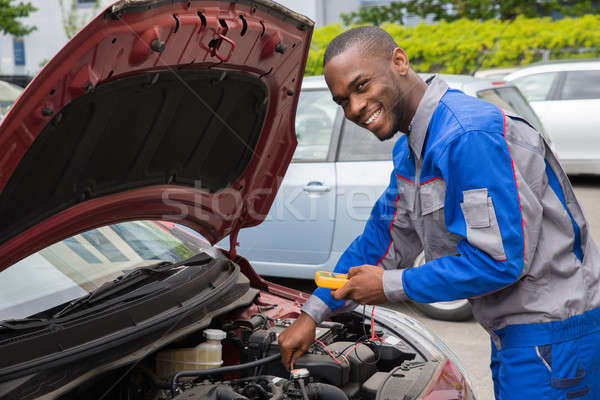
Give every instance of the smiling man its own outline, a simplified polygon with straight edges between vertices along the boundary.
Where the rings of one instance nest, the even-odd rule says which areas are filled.
[[[538,399],[600,398],[600,255],[588,232],[588,226],[565,173],[540,135],[521,116],[509,115],[493,105],[448,88],[447,83],[436,77],[424,82],[411,70],[407,56],[386,32],[376,27],[359,27],[339,35],[329,44],[324,57],[324,75],[334,100],[343,108],[346,118],[369,130],[382,141],[390,138],[399,131],[405,133],[394,146],[390,184],[374,206],[363,232],[342,255],[334,271],[349,274],[349,283],[336,291],[317,289],[304,306],[302,315],[279,337],[284,365],[288,367],[313,343],[316,324],[338,312],[360,304],[377,304],[406,301],[431,302],[470,298],[474,315],[492,338],[492,370],[496,399],[521,399],[533,396]],[[429,261],[420,267],[410,268],[421,250]]]
[[[324,61],[325,78],[335,102],[343,107],[346,118],[371,131],[381,140],[391,139],[398,131],[407,132],[408,126],[427,87],[426,83],[410,68],[405,53],[396,44],[390,36],[368,27],[353,31],[347,31],[347,35],[360,32],[363,38],[362,46],[348,46],[348,41],[343,39],[343,35],[331,42],[325,54]],[[384,63],[373,61],[390,58],[391,55],[395,69]]]

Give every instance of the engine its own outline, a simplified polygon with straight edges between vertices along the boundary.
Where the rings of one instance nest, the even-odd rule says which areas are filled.
[[[227,335],[223,343],[225,367],[221,367],[218,374],[203,370],[191,371],[181,371],[171,377],[170,392],[164,391],[162,398],[166,400],[212,399],[216,400],[237,399],[263,400],[270,399],[374,399],[382,382],[395,374],[397,367],[407,368],[416,355],[401,339],[387,335],[385,330],[374,326],[372,331],[369,320],[352,319],[338,322],[325,322],[316,327],[315,336],[317,340],[305,354],[296,360],[290,373],[282,366],[277,339],[280,333],[292,323],[294,319],[273,320],[259,313],[248,320],[232,321],[221,326]]]
[[[425,361],[413,347],[384,327],[374,326],[371,320],[357,313],[340,315],[335,322],[325,322],[316,327],[315,342],[305,354],[296,360],[290,373],[282,366],[277,338],[279,334],[292,323],[294,319],[274,319],[260,312],[246,319],[229,319],[225,316],[213,322],[210,326],[148,356],[133,366],[116,370],[60,398],[66,400],[85,398],[159,400],[228,400],[232,399],[257,400],[286,399],[290,400],[345,399],[365,400],[374,399],[383,392],[391,394],[393,399],[400,392],[408,399],[415,399],[439,366],[437,361]],[[210,346],[205,333],[218,328],[222,335],[220,343],[223,357],[214,367],[207,369],[199,368],[186,352],[199,346]],[[214,362],[203,360],[204,368]],[[111,394],[106,395],[108,387]]]

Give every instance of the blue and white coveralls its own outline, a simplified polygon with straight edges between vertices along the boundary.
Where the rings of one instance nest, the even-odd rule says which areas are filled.
[[[388,301],[395,302],[411,299],[420,302],[435,302],[469,298],[476,318],[492,337],[492,370],[496,399],[524,399],[530,396],[540,399],[600,398],[600,255],[589,234],[587,223],[567,177],[543,139],[529,124],[518,116],[508,115],[496,106],[449,88],[444,81],[436,77],[431,81],[410,125],[409,133],[398,140],[393,151],[394,168],[389,186],[375,204],[363,232],[346,250],[335,267],[336,272],[345,273],[350,267],[368,264],[384,267],[383,286]],[[333,299],[328,289],[317,289],[302,309],[318,323],[343,307],[344,302]],[[421,266],[410,268],[422,250],[428,262]]]

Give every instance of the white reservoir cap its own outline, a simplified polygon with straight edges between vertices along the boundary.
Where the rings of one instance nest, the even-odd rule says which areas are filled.
[[[224,331],[217,329],[207,329],[203,331],[204,336],[209,340],[222,340],[226,338],[226,334]]]
[[[292,369],[290,372],[293,379],[299,379],[308,378],[310,375],[310,373],[308,369],[304,368],[299,368],[301,369]]]

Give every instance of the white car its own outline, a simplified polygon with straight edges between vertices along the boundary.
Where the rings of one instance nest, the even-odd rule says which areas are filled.
[[[569,60],[533,65],[508,74],[504,79],[518,86],[538,115],[552,140],[563,167],[568,174],[600,174],[600,60]]]
[[[520,67],[508,67],[504,68],[495,68],[491,69],[479,70],[472,75],[476,78],[498,80],[503,80],[505,76],[517,70]]]

